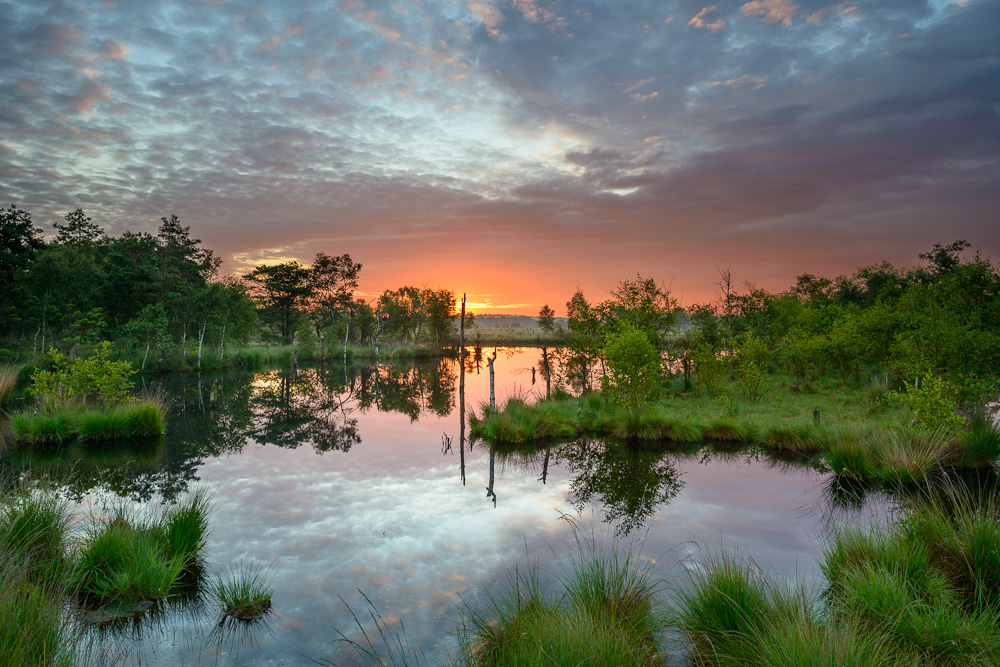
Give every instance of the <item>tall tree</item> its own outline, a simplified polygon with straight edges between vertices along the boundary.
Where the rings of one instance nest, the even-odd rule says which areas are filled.
[[[362,265],[353,261],[349,254],[333,257],[321,252],[316,254],[313,264],[309,272],[308,283],[311,293],[309,300],[309,315],[320,343],[321,351],[325,349],[325,329],[332,325],[341,325],[337,328],[344,333],[345,355],[346,353],[347,336],[350,332],[351,320],[353,314],[352,301],[353,291],[358,287],[358,280]]]
[[[25,320],[25,307],[28,294],[23,280],[37,254],[44,246],[40,231],[33,224],[29,213],[11,204],[7,210],[0,209],[0,332],[4,329],[10,330]]]
[[[309,284],[310,270],[297,262],[293,261],[274,265],[261,265],[245,276],[250,293],[258,304],[260,317],[265,324],[270,327],[274,335],[286,344],[293,344],[296,330],[303,317],[303,310],[312,294]]]
[[[57,231],[56,243],[79,246],[98,244],[106,241],[107,237],[103,229],[95,223],[83,210],[79,208],[65,215],[66,224],[54,223],[53,226]]]
[[[538,326],[547,333],[552,333],[554,330],[554,324],[555,312],[546,303],[540,310],[537,320]]]

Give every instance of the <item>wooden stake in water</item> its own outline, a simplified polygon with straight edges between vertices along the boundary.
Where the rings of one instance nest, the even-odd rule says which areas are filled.
[[[460,325],[460,378],[459,391],[460,413],[460,472],[463,485],[466,483],[464,449],[465,421],[465,347],[464,343],[465,325],[466,295],[463,292]]]
[[[494,372],[494,362],[497,357],[497,349],[495,348],[492,358],[488,357],[487,360],[490,378],[490,396],[491,412],[496,413],[495,391]]]

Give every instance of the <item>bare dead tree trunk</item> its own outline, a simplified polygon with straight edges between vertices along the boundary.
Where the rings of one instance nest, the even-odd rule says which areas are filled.
[[[380,325],[381,321],[380,314],[380,303],[376,310],[376,332],[375,341],[376,361],[376,365],[378,362],[379,355],[380,333]]]
[[[543,360],[544,368],[546,379],[546,399],[549,399],[551,394],[551,383],[549,363],[547,351],[547,347],[543,345],[542,349],[543,353]]]
[[[496,413],[495,388],[494,361],[497,359],[497,351],[495,347],[493,356],[487,358],[490,380],[490,396],[491,412]]]
[[[466,293],[463,293],[462,302],[460,324],[460,353],[459,357],[460,365],[459,399],[460,405],[460,468],[463,485],[465,485],[464,437],[465,433],[465,347],[464,343],[465,337],[465,325]]]

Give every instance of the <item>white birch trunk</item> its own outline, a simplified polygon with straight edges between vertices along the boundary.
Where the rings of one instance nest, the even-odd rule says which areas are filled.
[[[204,323],[200,328],[199,337],[198,354],[197,367],[201,370],[202,362],[202,358],[203,340],[205,332],[207,327],[207,323]]]

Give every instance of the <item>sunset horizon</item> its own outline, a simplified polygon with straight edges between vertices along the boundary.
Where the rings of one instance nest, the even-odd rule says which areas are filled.
[[[308,265],[317,252],[350,256],[362,265],[358,295],[369,298],[408,284],[467,293],[474,311],[534,314],[546,303],[561,315],[576,288],[597,302],[622,280],[641,275],[662,283],[683,306],[716,300],[719,269],[731,269],[737,286],[786,291],[803,272],[833,278],[885,260],[899,267],[913,267],[934,244],[966,240],[986,257],[1000,257],[1000,77],[996,36],[1000,5],[982,0],[934,0],[898,3],[755,0],[749,2],[581,3],[535,0],[402,3],[365,2],[242,5],[194,0],[171,2],[0,3],[0,72],[8,94],[0,103],[0,197],[27,211],[46,234],[70,211],[81,208],[109,233],[155,232],[161,218],[173,215],[223,261],[220,275],[245,273],[262,264],[295,261]]]

